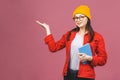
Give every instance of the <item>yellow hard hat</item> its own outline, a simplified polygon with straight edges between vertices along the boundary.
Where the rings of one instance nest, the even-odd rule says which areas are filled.
[[[82,14],[86,16],[90,19],[91,19],[91,16],[89,7],[85,5],[81,5],[79,6],[74,10],[73,14],[72,18],[73,17],[77,14]]]

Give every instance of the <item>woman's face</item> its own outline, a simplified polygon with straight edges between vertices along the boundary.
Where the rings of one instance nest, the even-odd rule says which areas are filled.
[[[74,18],[73,18],[75,22],[76,25],[81,28],[86,26],[88,19],[85,15],[81,14],[76,14]]]

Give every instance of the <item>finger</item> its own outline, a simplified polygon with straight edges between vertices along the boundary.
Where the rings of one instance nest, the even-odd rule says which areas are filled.
[[[81,58],[80,60],[81,62],[85,62],[86,60],[86,58]]]
[[[39,25],[44,25],[42,23],[37,20],[36,23],[41,24]]]
[[[80,55],[78,56],[85,57],[85,54],[78,54]]]
[[[80,60],[81,60],[85,58],[82,56],[78,56]]]
[[[79,54],[79,56],[83,56],[83,54]]]
[[[86,61],[84,59],[80,59],[81,63],[82,62]]]

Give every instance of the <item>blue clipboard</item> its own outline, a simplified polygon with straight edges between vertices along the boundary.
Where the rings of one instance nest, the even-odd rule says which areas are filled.
[[[84,53],[90,56],[92,56],[92,53],[91,48],[89,43],[86,44],[79,48],[79,52],[82,53]],[[88,62],[83,62],[85,64]]]

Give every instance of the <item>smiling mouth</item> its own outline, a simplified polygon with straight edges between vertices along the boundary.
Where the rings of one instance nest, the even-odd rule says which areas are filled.
[[[82,23],[77,23],[77,25],[80,25]]]

